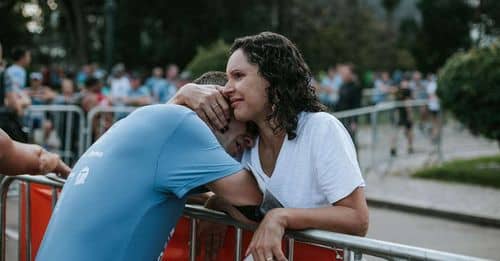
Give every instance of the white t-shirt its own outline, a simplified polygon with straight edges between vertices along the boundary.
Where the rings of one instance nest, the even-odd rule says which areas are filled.
[[[427,93],[429,97],[428,108],[432,111],[438,111],[440,110],[440,106],[438,98],[436,94],[437,88],[437,83],[434,81],[432,81],[428,83],[427,88]]]
[[[111,92],[110,94],[112,98],[122,98],[127,97],[131,87],[129,79],[125,76],[123,76],[119,78],[112,78],[110,82],[111,88]]]
[[[241,163],[254,174],[260,189],[264,192],[268,190],[279,200],[284,207],[291,208],[314,208],[328,206],[351,194],[357,187],[365,186],[359,166],[353,142],[344,126],[333,116],[324,112],[312,113],[302,112],[299,117],[296,139],[289,140],[286,136],[280,151],[273,174],[269,178],[262,169],[258,153],[259,149],[258,140],[253,148],[244,152]]]

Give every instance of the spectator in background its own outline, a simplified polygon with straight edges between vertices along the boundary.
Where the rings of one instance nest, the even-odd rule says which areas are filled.
[[[52,119],[45,119],[43,122],[42,127],[34,131],[34,141],[37,145],[38,144],[48,151],[53,152],[57,152],[60,150],[61,146],[61,140],[59,136],[54,128],[53,124]]]
[[[415,99],[427,100],[428,98],[427,90],[425,81],[422,78],[422,74],[418,71],[413,72],[411,81],[409,83],[409,88],[411,89],[414,100]],[[427,106],[420,106],[420,116],[419,129],[426,135],[429,128],[428,124],[429,112]]]
[[[130,82],[125,71],[125,67],[121,62],[113,67],[112,71],[112,75],[110,79],[110,88],[111,86],[110,97],[111,103],[114,105],[124,105],[124,101],[128,94],[130,90]]]
[[[31,56],[29,50],[22,48],[14,48],[12,55],[14,64],[9,67],[1,74],[0,93],[0,127],[14,140],[22,142],[27,142],[27,134],[23,129],[22,118],[25,108],[31,104],[29,97],[23,92],[23,90],[26,84],[26,73],[25,68],[31,63]]]
[[[135,74],[132,74],[130,78],[131,88],[128,95],[125,100],[125,104],[131,106],[143,106],[151,104],[151,96],[147,87],[142,85],[142,83],[139,75]]]
[[[397,155],[397,140],[399,133],[399,127],[404,127],[405,132],[405,136],[407,140],[408,146],[408,153],[410,154],[414,152],[413,147],[413,134],[412,130],[413,124],[411,107],[402,107],[398,108],[397,113],[397,125],[395,133],[393,137],[390,152],[391,156],[394,157]],[[407,101],[411,100],[413,96],[412,91],[409,86],[409,82],[407,79],[403,79],[400,83],[399,87],[396,90],[395,96],[397,101]]]
[[[168,83],[176,87],[176,90],[179,86],[178,87],[179,75],[179,67],[175,64],[169,64],[166,69],[166,79]]]
[[[374,92],[372,98],[372,103],[377,104],[381,102],[387,101],[390,95],[394,90],[394,88],[388,72],[387,71],[383,71],[377,77],[377,78],[374,83]]]
[[[33,105],[45,105],[50,103],[55,98],[56,94],[54,91],[47,86],[42,85],[43,75],[39,72],[34,72],[30,74],[30,86],[26,89],[26,93],[28,94],[31,99]]]
[[[82,100],[82,108],[86,114],[96,106],[109,106],[110,102],[106,96],[102,94],[101,90],[102,88],[102,84],[97,78],[91,77],[86,80],[85,84],[85,88]],[[109,129],[113,122],[113,113],[100,113],[92,119],[92,141],[96,140],[108,129]]]
[[[151,77],[150,77],[146,80],[145,85],[149,90],[151,92],[153,92],[154,88],[155,85],[160,82],[166,81],[167,80],[163,78],[163,69],[160,67],[156,67],[154,68],[153,68]]]
[[[4,77],[4,81],[6,93],[6,106],[14,111],[18,116],[23,116],[25,108],[31,104],[29,97],[22,91],[26,88],[26,72],[25,68],[29,66],[31,62],[31,54],[29,50],[22,47],[18,47],[13,49],[12,56],[14,63],[5,70]],[[7,132],[9,135],[11,134]]]
[[[361,107],[361,89],[354,74],[352,65],[344,65],[339,68],[339,72],[342,78],[342,84],[339,90],[339,99],[336,106],[336,111],[340,111],[353,109]],[[352,139],[355,146],[357,146],[356,140],[357,122],[357,117],[351,117],[347,118],[341,119],[341,121],[344,125],[348,131]]]
[[[85,81],[87,80],[87,78],[91,76],[90,73],[90,66],[88,65],[83,65],[81,69],[77,74],[76,79],[77,86],[78,86],[80,90],[81,88],[82,90],[85,85]]]
[[[439,99],[436,92],[437,90],[437,85],[436,76],[430,73],[427,77],[427,84],[426,88],[429,101],[427,106],[429,111],[432,125],[431,132],[431,140],[433,143],[437,143],[439,138],[441,126],[440,111],[440,104]]]
[[[61,94],[58,95],[54,98],[53,103],[56,104],[67,105],[74,104],[78,103],[82,96],[76,93],[75,92],[75,87],[74,83],[71,79],[67,78],[63,78],[61,82]]]
[[[102,84],[99,80],[93,77],[89,77],[85,82],[85,88],[84,93],[82,99],[82,106],[83,110],[87,113],[93,108],[97,106],[106,106],[110,105],[108,98],[101,93]]]
[[[340,87],[342,83],[342,79],[340,75],[334,66],[328,68],[328,72],[326,76],[321,80],[320,89],[320,95],[319,97],[321,102],[327,106],[332,109],[334,108],[338,100],[338,94]]]
[[[90,75],[102,81],[104,78],[106,74],[105,70],[101,69],[99,63],[95,62],[94,62],[89,65],[90,71]]]
[[[147,88],[148,88],[153,100],[152,101],[152,102],[157,103],[165,103],[168,99],[169,96],[170,98],[169,91],[170,87],[171,89],[169,82],[164,78],[163,77],[163,71],[161,67],[155,67],[152,72],[152,76],[151,77],[147,79],[146,84]]]

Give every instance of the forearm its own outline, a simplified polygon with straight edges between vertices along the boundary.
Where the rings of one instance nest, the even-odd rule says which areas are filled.
[[[8,175],[25,174],[36,174],[40,173],[42,169],[41,157],[43,150],[39,145],[24,144],[13,141],[8,148],[0,161],[1,170],[2,174]]]
[[[368,226],[368,217],[360,211],[352,208],[341,206],[328,206],[330,207],[306,209],[298,209],[288,208],[279,209],[278,215],[282,216],[281,220],[286,228],[295,230],[310,229],[312,228],[355,235],[363,236],[366,234]]]

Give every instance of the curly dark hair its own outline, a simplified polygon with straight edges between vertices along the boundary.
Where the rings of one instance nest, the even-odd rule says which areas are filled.
[[[311,85],[312,75],[300,52],[294,44],[288,39],[280,34],[269,32],[263,32],[256,35],[242,37],[235,40],[230,50],[231,54],[240,48],[245,54],[249,62],[258,66],[260,74],[271,84],[267,90],[269,102],[273,109],[267,120],[275,119],[278,125],[272,127],[275,134],[284,129],[288,135],[288,140],[295,139],[299,113],[303,111],[312,112],[324,111],[325,107],[320,103],[316,95],[315,90]]]

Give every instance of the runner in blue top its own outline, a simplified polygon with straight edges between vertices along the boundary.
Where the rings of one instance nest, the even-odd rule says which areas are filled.
[[[176,105],[150,105],[137,110],[116,124],[94,144],[85,153],[76,164],[66,183],[52,216],[37,256],[37,260],[156,260],[168,239],[170,233],[181,215],[187,195],[196,191],[204,185],[234,205],[258,205],[261,199],[261,195],[251,174],[241,168],[239,163],[224,151],[219,142],[234,156],[242,152],[246,136],[246,128],[244,124],[234,120],[230,123],[229,130],[222,132],[212,132],[206,124],[190,109]]]

